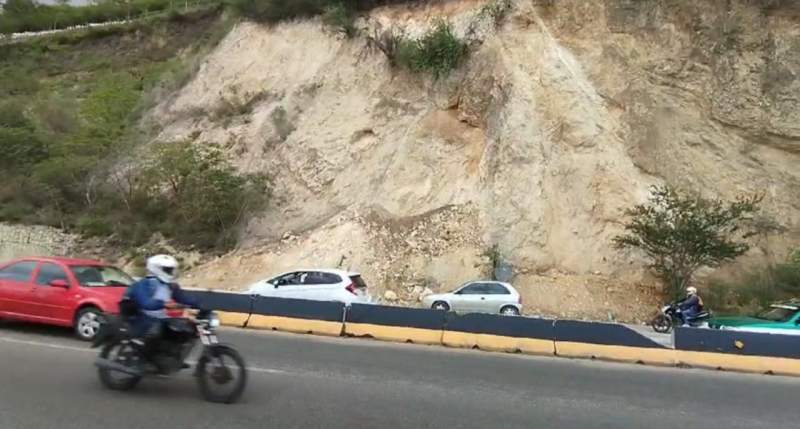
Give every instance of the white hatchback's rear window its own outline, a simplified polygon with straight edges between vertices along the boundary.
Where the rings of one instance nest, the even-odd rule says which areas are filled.
[[[350,276],[350,279],[354,285],[358,288],[367,288],[367,285],[360,275],[353,275],[355,276]]]

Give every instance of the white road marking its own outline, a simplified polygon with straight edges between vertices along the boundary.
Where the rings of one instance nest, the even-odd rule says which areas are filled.
[[[66,350],[82,352],[97,353],[93,349],[45,343],[0,336],[0,342],[12,343],[43,347],[62,350]],[[247,370],[253,372],[273,374],[286,374],[288,371],[270,368],[252,367],[247,367]],[[187,363],[194,365],[198,362],[188,360]]]
[[[0,337],[0,341],[11,343],[23,344],[28,345],[44,347],[63,350],[68,350],[84,352],[94,352],[93,350],[86,348],[82,348],[71,346],[44,343],[33,341],[23,340],[14,338],[6,337]]]

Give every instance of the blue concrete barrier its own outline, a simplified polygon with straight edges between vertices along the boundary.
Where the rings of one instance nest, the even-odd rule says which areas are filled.
[[[199,307],[213,310],[247,314],[251,313],[253,301],[251,296],[247,294],[194,290],[185,290],[184,293],[198,301]]]

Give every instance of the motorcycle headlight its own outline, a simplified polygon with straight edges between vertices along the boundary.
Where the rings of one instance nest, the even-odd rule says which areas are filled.
[[[212,313],[209,318],[209,326],[213,328],[216,328],[220,326],[220,321],[218,316],[214,313]]]

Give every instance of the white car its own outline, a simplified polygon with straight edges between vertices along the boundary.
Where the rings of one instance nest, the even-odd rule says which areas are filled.
[[[472,281],[463,285],[454,291],[449,293],[429,295],[422,299],[424,305],[433,309],[444,310],[450,310],[462,313],[482,312],[487,313],[497,313],[505,315],[520,315],[522,311],[522,304],[520,295],[509,283],[494,281]]]
[[[342,302],[347,305],[354,303],[369,303],[370,299],[367,293],[367,286],[359,273],[333,269],[311,269],[286,272],[272,278],[259,281],[249,286],[247,291],[251,294],[270,297]]]

